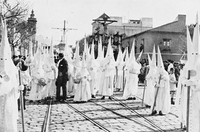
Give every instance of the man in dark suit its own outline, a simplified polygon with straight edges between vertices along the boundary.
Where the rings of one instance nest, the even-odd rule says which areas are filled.
[[[59,56],[59,60],[57,64],[58,68],[58,76],[56,82],[56,87],[57,85],[56,92],[56,100],[61,101],[67,100],[66,99],[66,84],[68,80],[68,64],[65,58],[64,59],[64,55],[63,53],[59,53],[58,58]],[[63,95],[61,98],[60,93],[60,89],[62,86],[62,91]]]

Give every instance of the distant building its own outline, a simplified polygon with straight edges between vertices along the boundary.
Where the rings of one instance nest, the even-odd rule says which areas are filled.
[[[20,55],[25,55],[26,57],[29,53],[31,49],[33,54],[36,52],[38,46],[36,40],[36,35],[37,27],[36,29],[37,22],[37,18],[36,20],[34,12],[32,9],[30,16],[27,21],[28,22],[23,23],[25,24],[24,28],[24,32],[26,30],[28,33],[29,34],[25,37],[30,36],[26,39],[20,41],[23,41],[20,43],[22,43],[19,47],[19,52],[22,54]],[[30,48],[30,44],[32,44],[32,46],[31,46],[32,48]],[[32,43],[29,42],[32,41]]]
[[[154,43],[156,47],[159,46],[160,48],[163,59],[164,60],[168,60],[179,61],[181,57],[185,52],[186,54],[186,15],[178,15],[175,21],[171,22],[161,26],[132,35],[127,37],[122,40],[122,47],[124,48],[128,46],[128,47],[132,47],[133,40],[135,39],[135,47],[137,55],[138,55],[141,50],[143,50],[145,55],[141,56],[144,58],[147,58],[146,54],[152,54]]]
[[[37,27],[36,29],[37,19],[35,17],[34,11],[32,9],[30,17],[28,19],[29,31],[28,29],[29,34],[31,34],[32,48],[32,50],[31,48],[33,55],[35,53],[38,45],[37,46],[36,39],[36,35]],[[28,52],[30,52],[29,50]]]
[[[126,23],[123,23],[122,18],[123,17],[109,16],[108,15],[104,13],[104,14],[100,16],[100,17],[104,15],[107,15],[110,19],[115,20],[118,22],[113,22],[113,23],[108,25],[107,28],[107,33],[110,35],[116,34],[118,32],[119,34],[123,34],[125,36],[129,36],[134,34],[139,33],[146,30],[151,29],[153,26],[153,19],[151,18],[142,18],[139,20],[130,20]],[[92,25],[92,34],[96,33],[98,30],[101,35],[104,31],[104,29],[103,25],[97,22],[93,22]]]

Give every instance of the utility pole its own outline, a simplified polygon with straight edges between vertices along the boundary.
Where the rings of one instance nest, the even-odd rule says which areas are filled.
[[[78,29],[70,28],[66,28],[66,20],[64,20],[64,27],[62,28],[51,28],[54,29],[58,29],[63,31],[63,35],[61,41],[61,42],[66,43],[67,43],[66,40],[65,35],[66,37],[66,32],[70,30],[76,30]]]

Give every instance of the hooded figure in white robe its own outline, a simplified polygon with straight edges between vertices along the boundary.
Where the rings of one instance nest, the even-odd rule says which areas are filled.
[[[154,45],[152,57],[152,62],[149,57],[149,66],[150,68],[148,73],[146,77],[146,87],[144,97],[144,102],[146,105],[151,107],[152,106],[154,101],[155,87],[157,79],[156,74],[157,76],[156,72],[157,74],[156,60],[155,47]]]
[[[3,18],[1,17],[1,23],[2,35],[2,39],[0,43],[0,131],[3,132],[18,132],[17,129],[18,107],[17,109],[17,100],[19,97],[18,89],[19,90],[23,90],[23,86],[21,85],[19,88],[19,76],[18,71],[13,62],[11,58],[11,49],[8,40],[7,35],[7,31],[6,22],[2,20]]]
[[[170,93],[169,76],[167,71],[164,68],[164,67],[163,63],[162,58],[159,47],[158,48],[158,62],[157,81],[154,97],[154,102],[152,108],[152,115],[157,114],[155,113],[159,113],[159,115],[168,114],[170,111],[171,106]]]
[[[138,89],[138,75],[140,72],[141,65],[136,62],[135,55],[135,50],[134,52],[135,43],[133,39],[133,42],[132,49],[130,57],[126,63],[125,69],[126,73],[126,82],[124,91],[123,96],[124,99],[136,99],[135,97],[137,93]]]
[[[65,47],[64,54],[64,58],[67,60],[68,64],[68,81],[66,85],[68,86],[66,86],[67,88],[67,95],[71,97],[75,96],[74,95],[74,79],[73,81],[74,73],[74,68],[73,61],[72,57],[73,53],[71,49],[67,44]],[[78,45],[77,47],[79,48]],[[76,51],[77,53],[77,48]]]
[[[107,54],[106,52],[106,57],[103,62],[104,64],[102,68],[102,77],[101,75],[102,83],[99,92],[99,94],[103,96],[101,99],[105,99],[105,96],[108,96],[110,100],[112,95],[113,95],[114,85],[114,77],[116,72],[115,67],[115,63],[113,55],[113,51],[111,45],[111,40],[110,40],[108,45]]]
[[[99,74],[98,76],[97,71],[99,66],[97,60],[95,59],[94,52],[94,43],[92,43],[91,50],[90,60],[88,64],[88,70],[91,76],[90,86],[91,90],[92,98],[95,98],[95,96],[98,90],[99,90],[98,83],[97,84],[98,80],[98,78]]]
[[[44,57],[44,61],[45,63],[43,65],[43,69],[45,73],[44,72],[45,76],[46,80],[47,78],[47,83],[44,91],[43,92],[43,98],[50,97],[51,97],[55,96],[56,92],[56,86],[55,84],[58,72],[57,68],[54,61],[53,48],[53,46],[51,46],[51,48],[50,53],[46,54]]]
[[[177,90],[176,95],[175,105],[177,108],[179,112],[179,119],[182,125],[182,127],[186,126],[186,119],[187,103],[187,87],[188,86],[184,85],[185,81],[189,80],[188,79],[188,75],[187,73],[189,69],[191,69],[192,64],[194,64],[194,56],[192,55],[193,51],[193,47],[194,47],[192,43],[192,41],[189,33],[188,26],[187,29],[187,61],[185,65],[181,71],[180,70],[180,75],[179,77]]]
[[[191,58],[188,58],[188,61],[190,62],[186,62],[186,67],[188,63],[188,66],[187,71],[184,71],[184,75],[185,73],[188,77],[188,70],[191,70],[190,79],[186,81],[185,81],[184,85],[188,90],[188,86],[190,86],[190,94],[189,99],[190,97],[189,108],[189,115],[183,116],[183,121],[186,120],[186,116],[189,116],[189,126],[185,126],[189,128],[189,132],[199,132],[200,130],[200,71],[200,51],[199,32],[198,15],[197,16],[197,21],[196,26],[194,29],[194,31],[193,42],[191,46],[192,48],[192,53]],[[187,98],[184,103],[184,105],[187,101]],[[183,125],[185,125],[184,123]]]
[[[117,63],[116,68],[117,68],[116,83],[115,88],[120,91],[123,91],[123,82],[124,84],[123,78],[124,80],[123,76],[123,72],[125,64],[123,56],[120,45],[118,48],[119,48],[118,56],[117,59]]]
[[[31,72],[32,81],[31,84],[31,88],[29,96],[28,95],[27,99],[32,100],[39,100],[44,99],[45,96],[46,98],[46,93],[44,96],[44,92],[46,88],[46,84],[48,83],[48,79],[46,75],[45,76],[45,72],[44,67],[46,67],[42,65],[46,64],[44,62],[44,55],[43,55],[41,47],[39,46],[35,55],[34,58],[32,65]]]
[[[97,74],[96,79],[96,85],[97,93],[100,93],[100,89],[102,88],[104,72],[103,70],[105,65],[104,62],[104,58],[105,60],[104,55],[104,46],[102,49],[102,46],[101,37],[98,39],[100,40],[98,46],[98,56],[96,60],[96,66],[97,64],[96,71],[96,76]]]
[[[86,66],[85,58],[83,58],[82,63],[82,68],[79,70],[78,70],[74,79],[81,81],[75,85],[77,85],[75,90],[74,99],[75,102],[85,102],[91,99],[91,95],[90,84],[89,82],[91,79],[90,75],[87,69],[87,64]]]

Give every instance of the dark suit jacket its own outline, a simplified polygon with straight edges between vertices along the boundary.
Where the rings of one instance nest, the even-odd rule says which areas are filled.
[[[63,58],[60,62],[58,66],[58,79],[60,79],[60,78],[68,80],[68,64],[66,60],[66,59]]]

